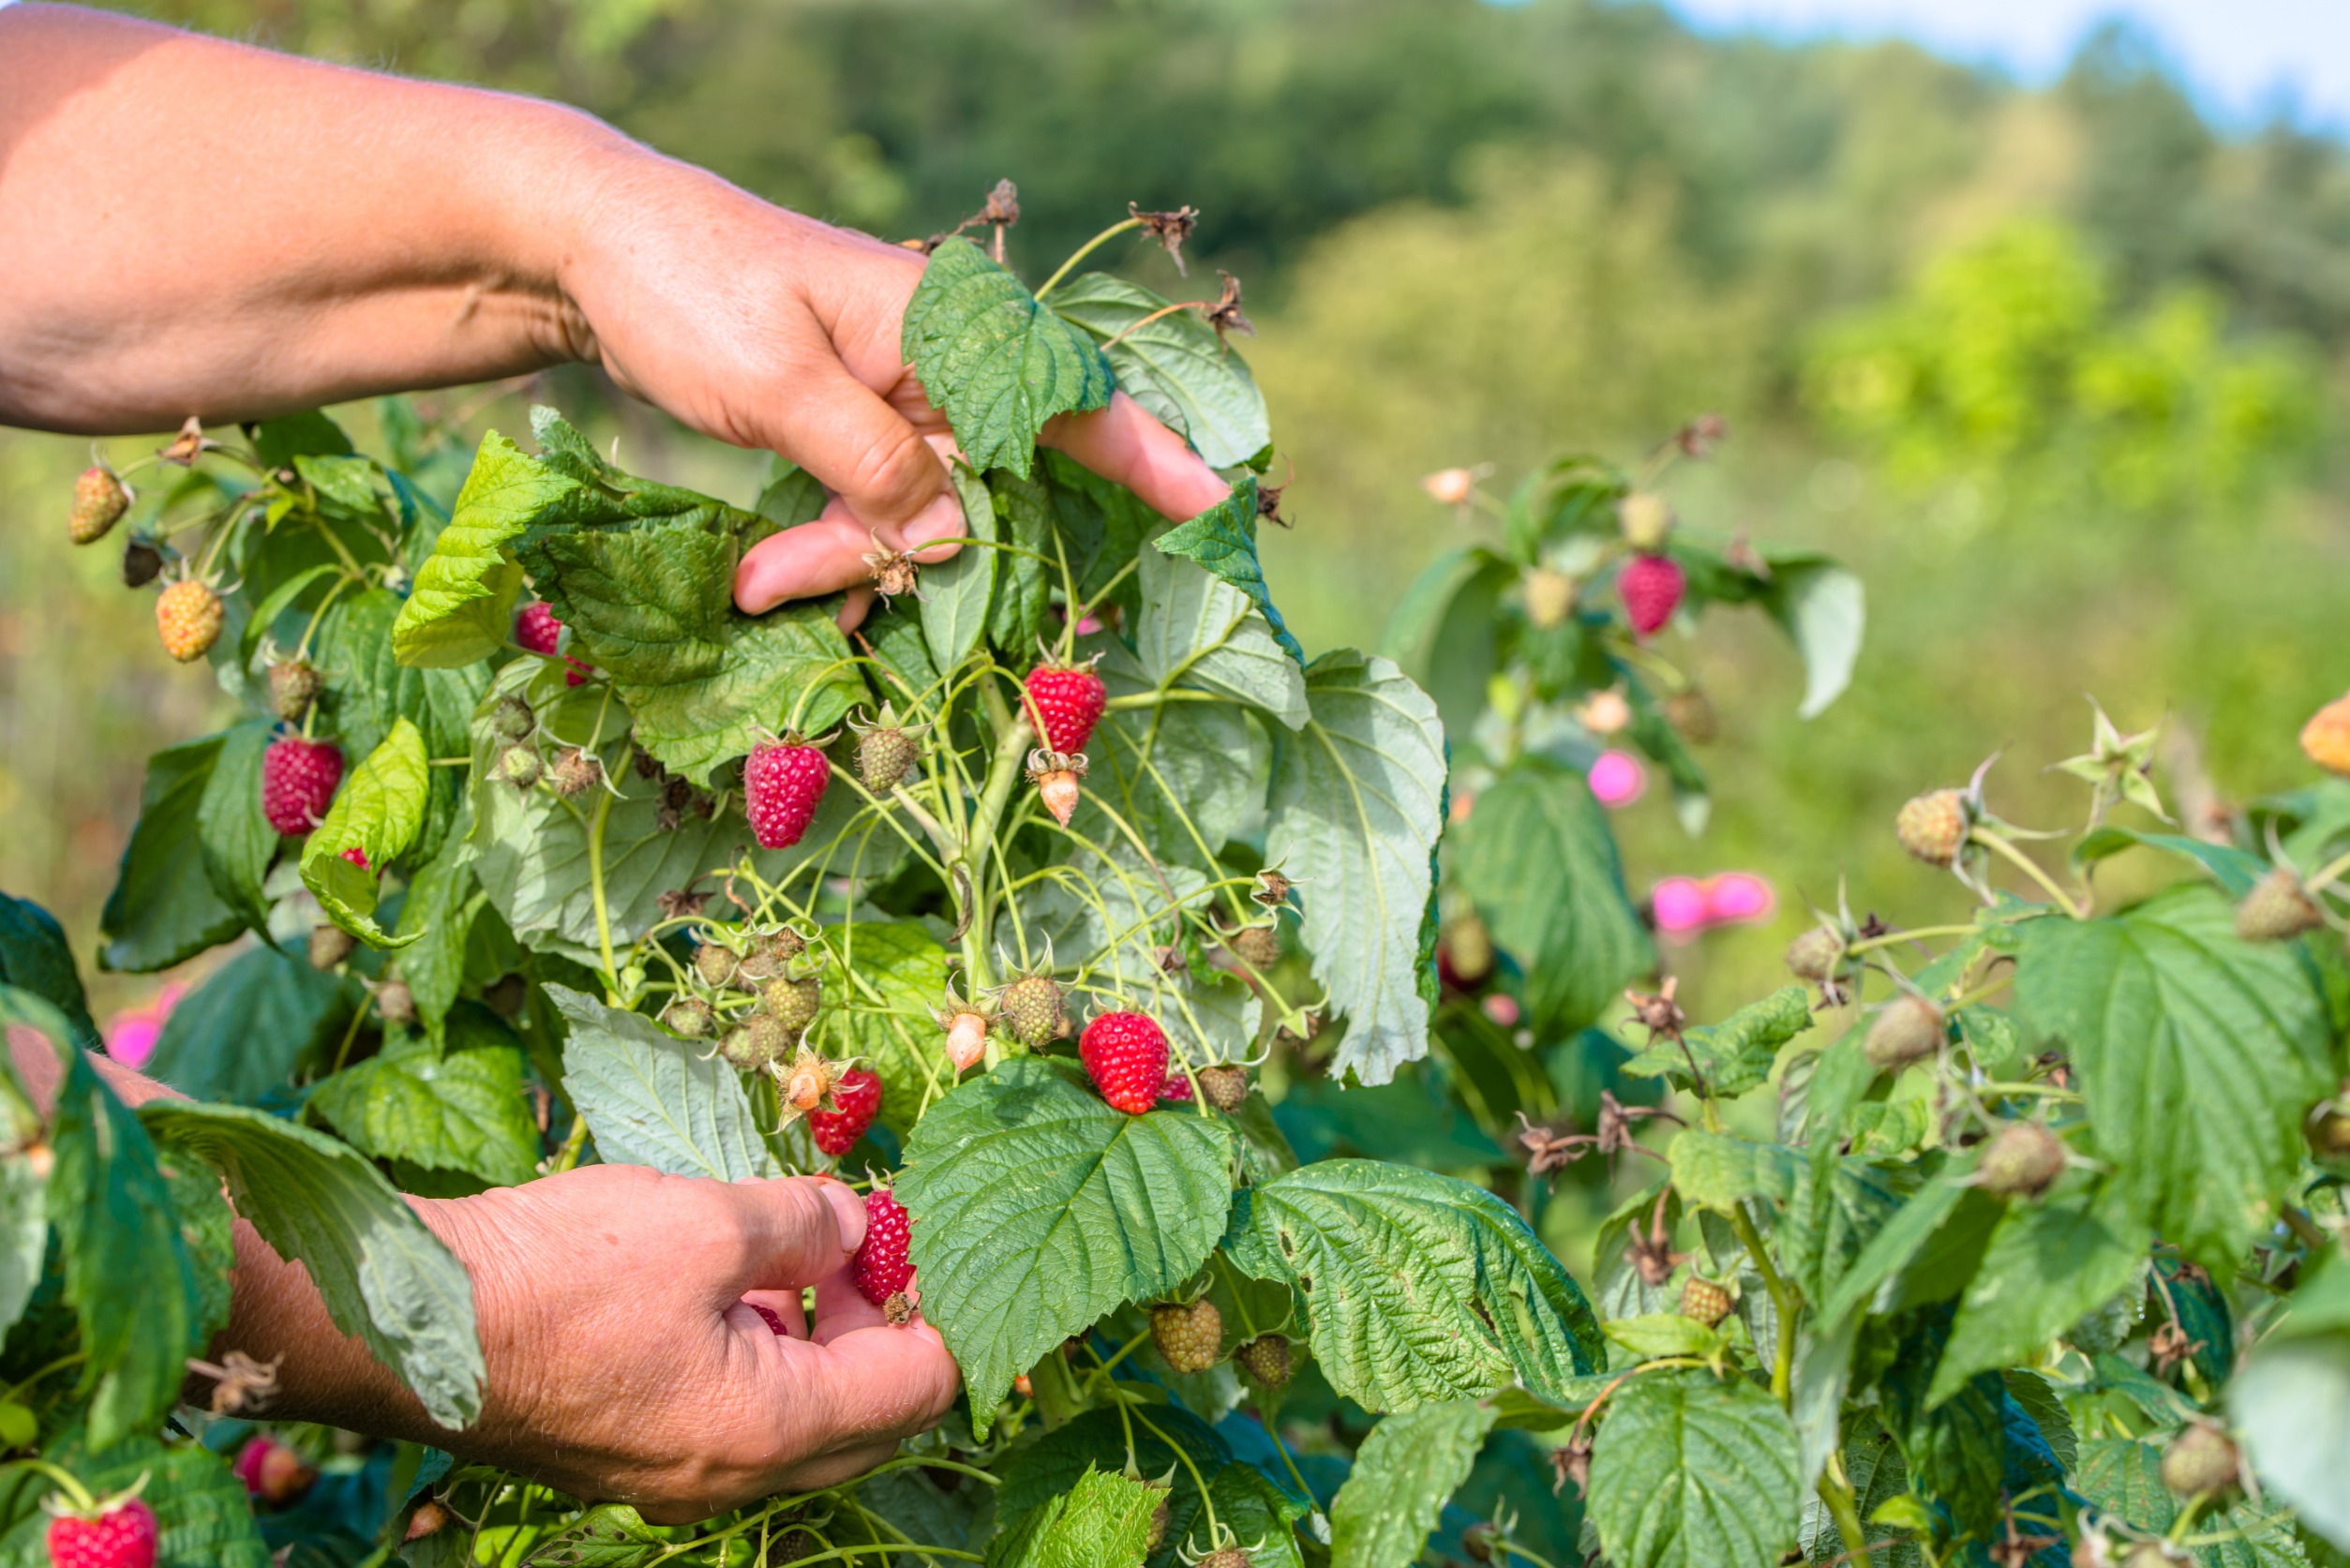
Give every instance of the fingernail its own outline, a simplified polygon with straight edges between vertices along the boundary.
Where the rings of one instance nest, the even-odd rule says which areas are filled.
[[[908,549],[916,549],[949,539],[960,538],[967,532],[967,525],[963,511],[952,489],[943,491],[901,530]]]
[[[861,1244],[867,1225],[862,1202],[853,1190],[846,1185],[835,1181],[825,1181],[820,1187],[823,1198],[834,1212],[844,1253],[854,1253]]]

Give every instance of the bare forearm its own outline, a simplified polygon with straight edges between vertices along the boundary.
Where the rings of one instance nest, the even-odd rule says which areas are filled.
[[[549,104],[307,62],[103,14],[49,5],[0,8],[0,421],[91,434],[170,427],[192,412],[215,422],[268,415],[373,392],[483,380],[576,356],[581,335],[561,290],[565,253],[597,181],[651,157],[592,120]]]

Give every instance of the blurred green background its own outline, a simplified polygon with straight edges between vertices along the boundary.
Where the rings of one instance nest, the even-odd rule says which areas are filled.
[[[1728,415],[1733,440],[1673,484],[1688,526],[1834,550],[1867,580],[1872,628],[1853,690],[1817,721],[1795,721],[1796,663],[1759,620],[1717,617],[1684,649],[1722,711],[1712,829],[1683,834],[1660,788],[1620,815],[1636,889],[1668,874],[1754,869],[1781,889],[1780,918],[1670,953],[1701,1018],[1774,981],[1779,945],[1846,877],[1856,908],[1923,922],[1963,907],[1958,889],[1899,859],[1889,826],[1898,801],[2005,748],[1990,794],[2002,814],[2039,827],[2078,820],[2087,790],[2043,767],[2087,747],[2091,692],[2130,729],[2168,718],[2175,758],[2195,752],[2223,794],[2298,783],[2297,724],[2350,679],[2341,586],[2350,535],[2334,450],[2350,330],[2350,153],[2288,121],[2223,134],[2125,27],[2092,36],[2060,82],[2029,90],[1899,44],[1787,46],[1695,36],[1656,7],[1582,0],[172,0],[150,14],[326,56],[558,95],[778,202],[895,237],[951,225],[1002,175],[1022,187],[1012,259],[1036,276],[1133,202],[1203,211],[1188,283],[1154,251],[1123,261],[1174,298],[1211,293],[1219,265],[1244,279],[1295,528],[1265,546],[1276,594],[1309,648],[1377,641],[1385,610],[1421,564],[1476,527],[1420,492],[1427,470],[1492,463],[1503,485],[1547,453],[1583,448],[1630,461],[1697,412]],[[0,885],[52,904],[86,952],[152,748],[202,732],[215,696],[156,647],[148,598],[119,588],[113,549],[73,552],[62,526],[82,441],[0,433]],[[695,441],[571,371],[535,388],[440,400],[514,428],[526,396],[551,397],[620,437],[630,466],[749,499],[758,462]],[[146,994],[145,980],[100,985],[102,1007]]]

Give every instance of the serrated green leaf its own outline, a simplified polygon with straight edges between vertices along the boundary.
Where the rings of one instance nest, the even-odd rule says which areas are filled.
[[[2073,1486],[2089,1503],[2142,1531],[2158,1536],[2169,1531],[2177,1516],[2179,1502],[2163,1486],[2160,1476],[2161,1449],[2154,1443],[2121,1438],[2099,1438],[2084,1442]],[[2293,1534],[2291,1515],[2240,1503],[2198,1519],[2194,1532],[2203,1542],[2189,1550],[2201,1568],[2306,1568],[2310,1559]],[[2339,1471],[2332,1475],[2332,1495],[2341,1497]]]
[[[987,634],[1001,555],[994,548],[965,547],[948,560],[920,572],[920,617],[933,665],[943,671],[955,670],[981,644]],[[991,544],[998,537],[993,500],[986,486],[965,466],[953,464],[949,473],[963,509],[968,538]]]
[[[1951,1397],[1978,1373],[2031,1361],[2040,1349],[2134,1279],[2149,1238],[2108,1200],[2103,1187],[2084,1183],[2035,1203],[2013,1204],[1994,1231],[1980,1266],[1966,1292],[1926,1398],[1930,1406]]]
[[[1708,1360],[1721,1354],[1728,1341],[1720,1329],[1705,1325],[1675,1311],[1610,1320],[1603,1325],[1606,1337],[1643,1360],[1664,1357],[1692,1357]]]
[[[236,954],[176,1004],[165,1022],[146,1072],[194,1098],[251,1104],[281,1086],[298,1064],[331,1037],[338,1037],[352,1011],[341,980],[271,948],[255,948]]]
[[[1236,1154],[1233,1134],[1220,1120],[1172,1110],[1130,1116],[1104,1103],[1070,1064],[1017,1056],[961,1086],[931,1108],[908,1142],[896,1192],[912,1217],[912,1256],[926,1314],[942,1328],[970,1392],[975,1429],[983,1437],[998,1399],[1039,1356],[1126,1301],[1147,1300],[1179,1287],[1201,1265],[1223,1231]]]
[[[380,745],[399,719],[408,718],[423,735],[429,756],[455,756],[464,750],[470,721],[489,680],[486,668],[421,669],[401,665],[394,655],[392,635],[405,602],[387,590],[372,589],[337,600],[322,619],[314,655],[325,676],[319,714],[351,756],[363,756]]]
[[[1548,759],[1528,754],[1516,761],[1479,795],[1460,835],[1453,867],[1462,890],[1474,901],[1502,948],[1519,961],[1525,977],[1525,1000],[1535,1018],[1561,1028],[1580,1027],[1619,1000],[1625,983],[1653,966],[1653,948],[1625,892],[1619,858],[1604,814],[1579,774]]]
[[[1729,1099],[1745,1094],[1766,1082],[1781,1048],[1812,1026],[1811,993],[1804,986],[1789,985],[1758,1002],[1743,1007],[1719,1023],[1688,1028],[1682,1044],[1658,1040],[1622,1068],[1626,1074],[1638,1077],[1666,1076],[1679,1087],[1691,1088],[1687,1064],[1693,1059],[1710,1092]]]
[[[223,744],[222,736],[213,736],[157,752],[148,759],[139,818],[122,856],[117,880],[100,914],[100,966],[109,970],[146,973],[170,967],[234,936],[244,926],[243,917],[215,893],[200,855],[187,852],[201,838],[200,813],[205,788]]]
[[[607,811],[591,796],[586,812],[542,788],[521,793],[497,777],[493,768],[505,744],[491,724],[497,702],[507,694],[522,694],[536,711],[540,743],[548,748],[586,744],[597,735],[602,694],[592,687],[567,688],[560,665],[521,660],[500,672],[472,726],[471,844],[475,877],[510,930],[529,947],[558,949],[591,964],[598,960],[599,938],[590,867],[590,813],[604,811],[604,880],[613,941],[631,943],[665,917],[659,899],[735,862],[752,836],[736,791],[709,816],[688,809],[672,829],[663,827],[663,781],[642,779],[624,762],[620,728],[606,717],[598,751],[613,798]],[[866,877],[886,876],[904,858],[904,842],[847,789],[830,787],[801,844],[787,851],[750,851],[760,875],[774,885],[816,861],[832,873]]]
[[[403,1160],[428,1170],[469,1172],[493,1186],[516,1186],[532,1179],[541,1152],[535,1122],[526,1098],[526,1067],[520,1050],[494,1046],[439,1053],[421,1047],[378,1056],[337,1073],[315,1085],[309,1102],[350,1143],[375,1158]]]
[[[1465,1481],[1494,1419],[1493,1411],[1474,1401],[1454,1401],[1385,1416],[1363,1443],[1351,1472],[1334,1499],[1329,1512],[1332,1568],[1399,1568],[1417,1561],[1446,1500]]]
[[[1808,1300],[1821,1301],[1832,1295],[1847,1271],[1901,1207],[1902,1192],[1890,1173],[1864,1158],[1834,1157],[1832,1143],[1818,1145],[1809,1160],[1797,1166],[1797,1181],[1783,1211],[1780,1234],[1783,1268]]]
[[[268,929],[269,902],[263,891],[264,880],[280,846],[280,836],[263,813],[262,784],[262,755],[273,739],[271,724],[253,719],[228,730],[197,807],[197,834],[203,869],[215,894],[265,941],[272,941]]]
[[[1157,538],[1155,546],[1161,553],[1192,560],[1246,595],[1268,626],[1276,642],[1302,666],[1306,663],[1302,650],[1273,605],[1258,557],[1256,536],[1259,509],[1259,485],[1254,474],[1244,474],[1224,500]]]
[[[902,1136],[911,1132],[923,1106],[951,1086],[955,1073],[944,1052],[944,1034],[935,1020],[947,988],[947,951],[920,923],[863,919],[826,930],[821,939],[839,962],[823,973],[824,1009],[818,1029],[821,1048],[835,1058],[861,1057],[884,1085],[878,1121]]]
[[[86,1419],[97,1441],[107,1445],[156,1425],[176,1401],[186,1357],[198,1350],[202,1300],[154,1144],[138,1119],[97,1075],[59,1011],[25,992],[0,987],[0,1038],[24,1025],[47,1039],[64,1072],[48,1131],[53,1160],[43,1192],[47,1219],[64,1256],[64,1293],[79,1322],[82,1360],[79,1392],[90,1397]]]
[[[1074,829],[1096,844],[1117,844],[1123,837],[1098,807],[1105,803],[1126,820],[1160,860],[1206,872],[1212,857],[1262,805],[1269,756],[1237,704],[1181,701],[1148,709],[1105,712],[1086,748],[1091,766]],[[1131,653],[1115,637],[1099,638],[1100,674],[1113,698],[1154,689]]]
[[[442,1036],[444,1021],[461,988],[477,887],[471,864],[471,853],[464,829],[470,822],[470,804],[455,829],[445,836],[438,853],[412,875],[396,926],[397,936],[412,939],[398,960],[398,977],[407,982],[427,1037],[437,1043]]]
[[[511,644],[513,617],[524,575],[511,549],[529,527],[566,516],[583,521],[600,518],[605,508],[576,481],[526,455],[512,441],[493,431],[486,433],[446,525],[416,575],[394,628],[393,648],[400,663],[415,666],[454,668],[488,659]]]
[[[278,620],[309,590],[339,576],[344,570],[338,562],[321,562],[278,582],[253,606],[238,641],[237,650],[239,666],[249,665],[264,637],[273,632]]]
[[[902,349],[931,401],[947,414],[962,450],[977,470],[1004,468],[1023,476],[1030,473],[1036,440],[1047,421],[1061,413],[1106,407],[1115,385],[1111,366],[1085,335],[1041,306],[1017,278],[968,241],[955,236],[937,246],[905,312]]]
[[[1690,1127],[1676,1135],[1669,1150],[1673,1186],[1686,1202],[1729,1214],[1746,1200],[1760,1198],[1782,1202],[1795,1191],[1802,1161],[1794,1152],[1774,1144],[1758,1143]]]
[[[1046,629],[1052,588],[1061,580],[1055,546],[1055,515],[1050,482],[1041,471],[1024,478],[997,469],[985,477],[997,538],[1008,547],[995,551],[997,582],[988,627],[990,644],[1012,660],[1027,657]]]
[[[1468,740],[1488,704],[1491,679],[1499,665],[1496,630],[1501,595],[1516,581],[1519,569],[1480,545],[1447,551],[1421,572],[1391,612],[1377,651],[1391,659],[1435,700],[1448,736],[1456,744]]]
[[[281,1258],[303,1264],[338,1330],[361,1338],[379,1361],[401,1379],[434,1421],[452,1428],[467,1426],[478,1415],[486,1374],[476,1332],[472,1287],[464,1267],[363,1155],[322,1133],[247,1109],[157,1099],[141,1108],[140,1118],[168,1147],[202,1155],[222,1171],[237,1211]]]
[[[13,986],[47,1002],[65,1017],[72,1043],[88,1050],[100,1044],[100,1034],[88,1009],[86,997],[67,937],[54,917],[38,904],[0,892],[0,986]]]
[[[1162,690],[1178,684],[1226,694],[1258,708],[1295,731],[1310,718],[1304,674],[1245,594],[1224,580],[1189,560],[1145,548],[1137,559],[1142,607],[1133,643],[1148,685]]]
[[[1182,308],[1148,321],[1171,303],[1150,291],[1108,274],[1085,273],[1066,281],[1050,296],[1052,309],[1099,340],[1121,388],[1161,422],[1184,437],[1211,467],[1227,469],[1243,464],[1272,441],[1265,402],[1244,362],[1196,312]]]
[[[2061,1471],[2069,1475],[2078,1465],[2078,1441],[2071,1418],[2058,1391],[2043,1374],[2013,1367],[2000,1373],[2001,1381],[2009,1396],[2033,1422]]]
[[[1148,1426],[1111,1407],[1087,1411],[1035,1440],[1009,1451],[995,1500],[998,1524],[1009,1530],[1054,1498],[1066,1492],[1089,1466],[1124,1463],[1130,1434],[1135,1463],[1142,1473],[1152,1478],[1172,1475],[1172,1491],[1160,1494],[1170,1504],[1170,1538],[1159,1555],[1171,1561],[1181,1539],[1174,1522],[1176,1512],[1200,1513],[1200,1493],[1193,1475],[1212,1476],[1234,1459],[1229,1446],[1214,1429],[1180,1406],[1163,1405],[1150,1411]]]
[[[548,985],[546,995],[571,1024],[563,1053],[565,1094],[587,1122],[600,1157],[607,1162],[640,1164],[669,1173],[729,1181],[779,1176],[783,1169],[758,1132],[757,1121],[736,1070],[715,1055],[668,1034],[644,1016],[606,1007],[591,997],[560,985]]]
[[[1609,1561],[1618,1568],[1772,1568],[1796,1539],[1799,1521],[1795,1432],[1785,1411],[1762,1390],[1736,1376],[1717,1380],[1702,1370],[1687,1369],[1643,1374],[1625,1382],[1609,1400],[1594,1443],[1587,1510]]]
[[[1431,852],[1440,830],[1446,765],[1441,726],[1430,700],[1385,659],[1340,650],[1318,659],[1307,673],[1311,722],[1280,743],[1273,770],[1266,831],[1266,858],[1304,882],[1302,934],[1314,976],[1348,1025],[1331,1071],[1371,1084],[1388,1082],[1399,1064],[1426,1054],[1429,1008],[1418,989],[1419,937],[1432,879]]]
[[[1334,1388],[1370,1410],[1403,1411],[1434,1401],[1484,1396],[1514,1381],[1544,1396],[1561,1396],[1570,1380],[1604,1363],[1597,1324],[1581,1292],[1513,1209],[1478,1187],[1449,1177],[1367,1160],[1328,1160],[1299,1168],[1250,1189],[1225,1247],[1235,1265],[1258,1277],[1293,1279],[1306,1297],[1313,1356]]]
[[[145,1477],[139,1495],[154,1512],[157,1526],[157,1568],[271,1568],[273,1559],[256,1526],[250,1498],[224,1457],[194,1442],[167,1445],[142,1432],[92,1453],[85,1433],[75,1431],[50,1444],[41,1456],[71,1473],[96,1495],[124,1491]],[[0,1516],[16,1521],[0,1542],[0,1564],[7,1568],[49,1568],[52,1561],[43,1541],[51,1518],[37,1504],[56,1488],[46,1476],[15,1468],[0,1483]]]
[[[2333,1087],[2326,1011],[2309,972],[2287,946],[2245,944],[2235,936],[2232,906],[2214,889],[2198,885],[2170,889],[2124,915],[2088,921],[2040,919],[2022,926],[2017,991],[2022,1010],[2045,1033],[2062,1038],[2082,1083],[2094,1155],[2116,1167],[2118,1197],[2136,1206],[2153,1229],[2197,1260],[2226,1267],[2267,1224],[2303,1157],[2299,1119]]]
[[[378,948],[394,948],[411,945],[422,933],[394,937],[373,919],[383,869],[406,851],[422,827],[431,784],[428,754],[418,727],[404,717],[396,720],[383,741],[354,769],[304,844],[301,876],[330,918],[343,930]],[[353,848],[364,857],[364,866],[344,858]]]
[[[1141,1568],[1148,1546],[1151,1515],[1163,1495],[1117,1472],[1087,1468],[1066,1495],[1055,1498],[991,1543],[984,1560],[989,1568]]]

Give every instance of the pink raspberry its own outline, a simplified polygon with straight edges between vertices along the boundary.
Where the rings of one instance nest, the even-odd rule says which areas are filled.
[[[516,618],[515,635],[516,642],[529,651],[546,657],[558,657],[563,626],[546,601],[534,601],[519,608]],[[587,679],[591,667],[578,660],[566,657],[566,685],[573,687],[580,686]]]
[[[307,834],[322,820],[332,801],[343,773],[343,755],[337,745],[289,734],[272,742],[263,753],[262,779],[262,806],[266,818],[282,836],[296,837]]]
[[[889,1188],[876,1188],[865,1201],[867,1226],[864,1240],[851,1262],[852,1279],[862,1295],[876,1306],[886,1305],[891,1297],[907,1292],[915,1275],[909,1259],[910,1219]]]
[[[788,740],[762,744],[752,750],[744,769],[745,810],[761,847],[771,850],[790,847],[801,841],[819,804],[831,778],[830,764],[819,748]]]
[[[1686,576],[1682,567],[1668,556],[1640,554],[1626,563],[1618,576],[1618,590],[1633,631],[1640,637],[1651,636],[1669,623],[1686,591]]]
[[[153,1511],[142,1500],[131,1499],[93,1519],[67,1514],[52,1520],[45,1537],[52,1568],[155,1568],[158,1546],[158,1527]]]

